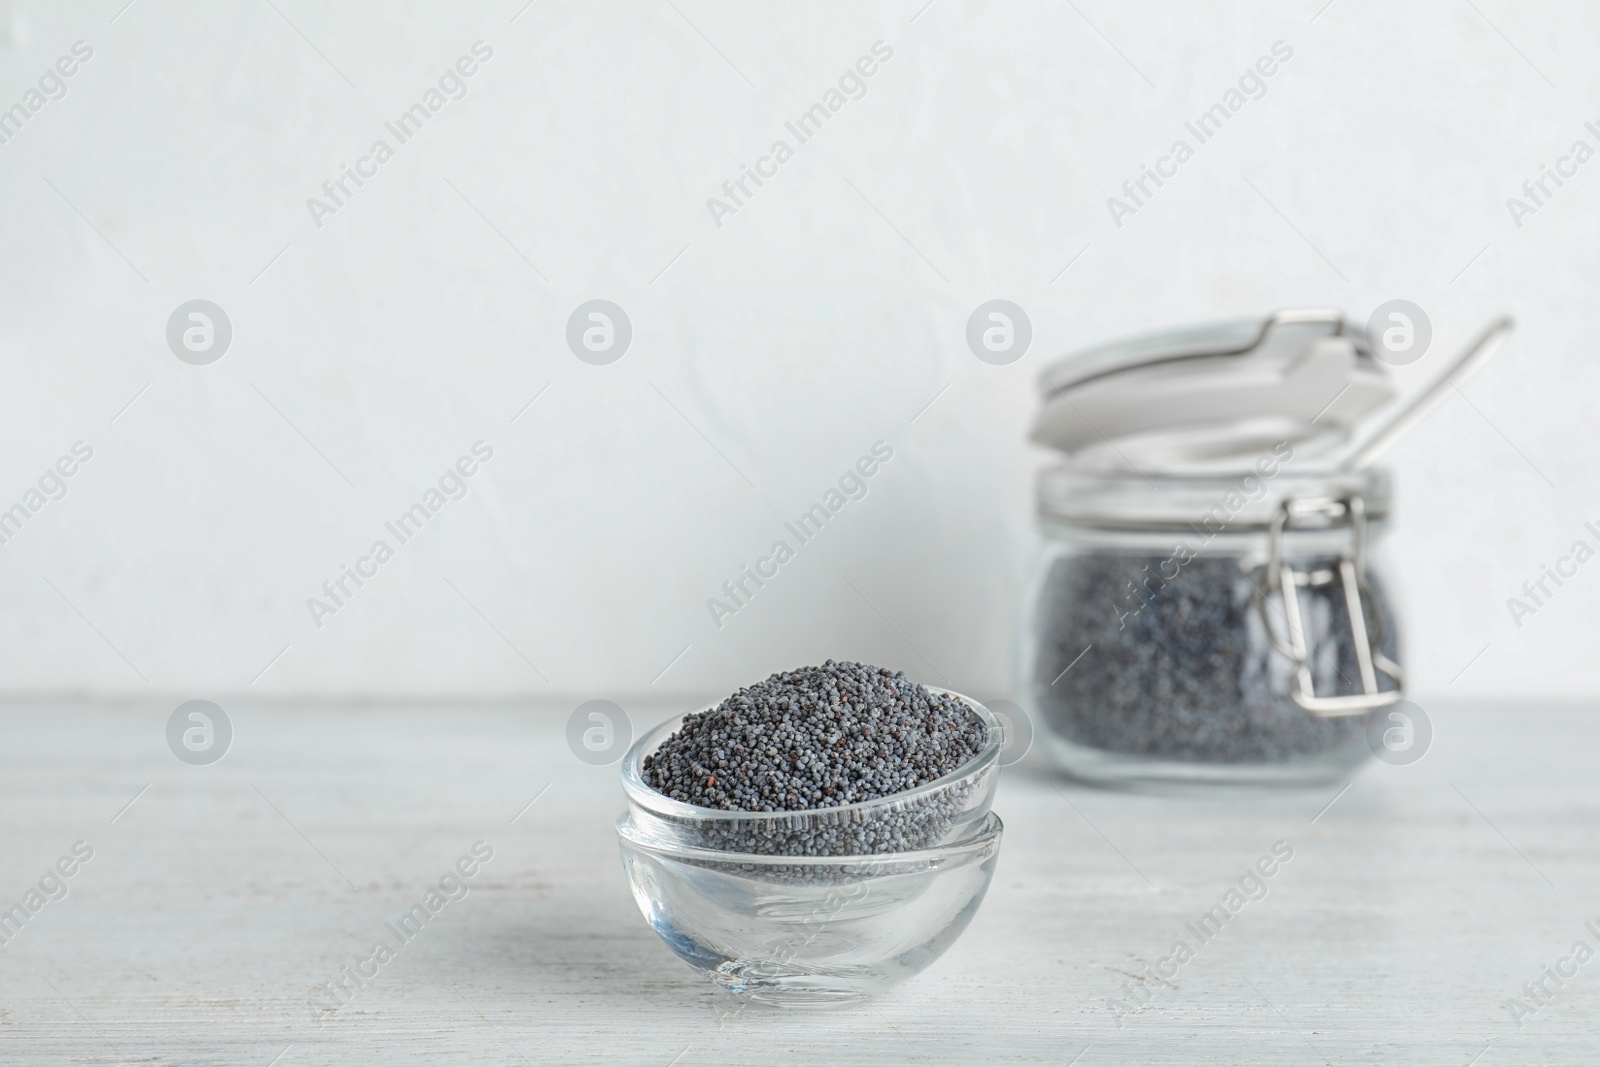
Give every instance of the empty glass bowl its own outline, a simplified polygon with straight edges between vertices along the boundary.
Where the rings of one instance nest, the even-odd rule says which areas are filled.
[[[682,724],[679,716],[640,738],[623,760],[622,778],[630,809],[617,823],[624,866],[637,904],[650,925],[679,957],[731,992],[756,1000],[789,1006],[842,1003],[873,994],[924,969],[946,950],[969,924],[993,877],[1003,826],[990,809],[997,784],[1003,729],[986,707],[954,693],[988,726],[981,753],[949,775],[903,794],[850,805],[792,813],[757,813],[703,808],[672,800],[645,784],[642,760]]]

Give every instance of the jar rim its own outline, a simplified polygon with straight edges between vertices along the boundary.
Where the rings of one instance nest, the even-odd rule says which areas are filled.
[[[1389,518],[1393,483],[1386,468],[1342,472],[1324,471],[1252,470],[1228,473],[1148,473],[1119,470],[1086,471],[1060,462],[1040,469],[1036,479],[1036,502],[1039,518],[1075,527],[1126,531],[1244,533],[1266,532],[1285,505],[1304,511],[1304,520],[1296,519],[1295,528],[1336,529],[1351,525],[1349,512],[1313,506],[1360,496],[1367,519],[1378,523]]]

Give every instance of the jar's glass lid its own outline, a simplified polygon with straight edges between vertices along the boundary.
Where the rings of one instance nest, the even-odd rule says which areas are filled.
[[[1040,379],[1041,404],[1030,435],[1033,441],[1067,455],[1075,467],[1171,472],[1232,469],[1287,440],[1303,455],[1317,455],[1343,444],[1359,421],[1394,398],[1394,389],[1383,366],[1373,358],[1362,335],[1334,309],[1282,310],[1266,317],[1190,327],[1126,340],[1074,354],[1048,367]]]

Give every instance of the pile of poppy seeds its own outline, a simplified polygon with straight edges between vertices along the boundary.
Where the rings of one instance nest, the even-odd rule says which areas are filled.
[[[823,665],[779,673],[733,694],[714,708],[686,716],[680,728],[643,760],[644,782],[670,798],[704,808],[761,813],[813,811],[888,797],[936,781],[974,758],[985,746],[988,728],[966,703],[952,696],[932,693],[900,672],[859,663],[828,660]]]

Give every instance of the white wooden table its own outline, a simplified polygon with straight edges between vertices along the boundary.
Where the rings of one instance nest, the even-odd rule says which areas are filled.
[[[81,839],[94,853],[0,950],[0,1064],[227,1064],[232,1065],[617,1063],[651,1065],[861,1062],[1119,1064],[1571,1064],[1600,1062],[1600,957],[1586,964],[1518,1027],[1507,1006],[1582,941],[1600,951],[1600,830],[1600,710],[1433,707],[1433,749],[1413,767],[1369,766],[1329,808],[1336,791],[1174,800],[1065,787],[1031,757],[1008,771],[996,807],[1008,824],[996,881],[967,935],[929,971],[868,1006],[804,1016],[735,1007],[674,958],[645,926],[624,886],[611,825],[623,805],[614,769],[582,765],[564,743],[565,708],[299,709],[232,707],[233,749],[212,767],[183,765],[165,746],[166,707],[55,706],[0,709],[0,909],[18,902]],[[338,1011],[317,1026],[307,1001],[357,959],[479,839],[493,846],[493,859]],[[1112,1005],[1132,975],[1164,958],[1186,929],[1281,839],[1295,850],[1267,887],[1121,1026]]]

